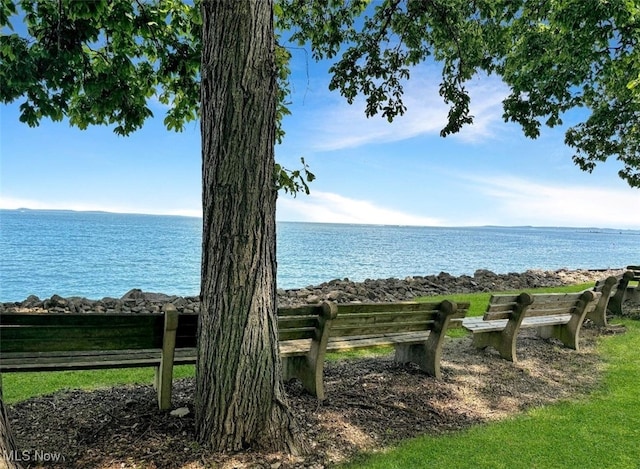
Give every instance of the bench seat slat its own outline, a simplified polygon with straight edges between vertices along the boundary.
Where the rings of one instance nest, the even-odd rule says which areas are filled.
[[[438,311],[439,307],[439,303],[435,302],[400,302],[398,303],[354,303],[340,304],[339,306],[340,316],[361,313],[368,315],[374,313],[392,313],[397,312],[403,314],[409,312],[421,312]]]
[[[0,362],[0,372],[31,371],[52,371],[88,369],[97,368],[152,367],[158,366],[160,362],[160,350],[105,351],[101,352],[96,351],[45,353],[18,353],[4,354]],[[195,364],[198,351],[194,348],[176,349],[174,361],[175,364]]]
[[[338,323],[331,328],[330,337],[349,337],[355,335],[380,335],[388,333],[414,332],[417,331],[427,331],[433,329],[434,321],[430,320],[423,321],[376,324],[363,324],[359,325],[355,323],[344,325]]]
[[[334,339],[330,339],[326,350],[334,351],[381,346],[387,346],[401,344],[412,344],[423,343],[428,339],[430,332],[410,332],[412,333],[386,334],[376,337],[371,336],[359,337],[352,337],[348,339],[344,339],[338,338]]]
[[[42,353],[31,356],[24,354],[18,357],[14,357],[10,354],[3,355],[0,365],[0,371],[4,372],[13,371],[38,371],[71,370],[131,367],[158,366],[161,358],[159,350],[123,350],[125,351],[97,353],[92,354],[86,353],[75,354],[70,352],[53,354]]]
[[[508,321],[507,319],[500,319],[488,321],[482,319],[482,316],[463,319],[463,327],[473,332],[480,331],[499,331],[504,329]],[[525,317],[522,322],[520,328],[533,328],[542,326],[567,324],[571,318],[571,314],[561,314],[559,315],[529,317]]]
[[[312,339],[301,339],[297,340],[289,340],[279,343],[279,349],[281,357],[298,356],[305,355],[309,350],[311,345]]]

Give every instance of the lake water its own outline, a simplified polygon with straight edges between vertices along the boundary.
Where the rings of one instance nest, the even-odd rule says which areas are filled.
[[[279,222],[277,228],[278,287],[287,289],[307,286],[339,278],[361,281],[367,278],[382,278],[437,274],[444,271],[454,275],[471,274],[478,269],[488,269],[497,273],[522,272],[528,269],[554,270],[559,268],[584,269],[619,268],[640,262],[640,230],[624,230],[568,228],[500,227],[448,228],[326,224]],[[197,295],[199,291],[201,244],[201,222],[199,218],[60,211],[0,210],[0,302],[20,301],[32,294],[45,298],[55,294],[99,299],[106,296],[119,297],[132,288],[185,296]]]

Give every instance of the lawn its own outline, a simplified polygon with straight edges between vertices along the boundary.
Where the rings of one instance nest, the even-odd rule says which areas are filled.
[[[502,422],[479,426],[466,431],[443,436],[427,436],[404,442],[396,447],[371,455],[363,455],[345,467],[352,468],[397,468],[444,467],[467,468],[640,468],[640,405],[638,405],[640,377],[640,322],[627,320],[620,322],[628,328],[626,334],[601,337],[598,348],[607,363],[604,380],[598,391],[580,401],[570,401],[536,409]]]
[[[74,371],[48,372],[8,373],[2,374],[2,390],[5,403],[10,404],[34,397],[53,393],[57,391],[68,389],[77,389],[92,390],[124,384],[151,384],[154,380],[154,368],[129,368],[127,369],[117,369]],[[191,365],[180,365],[174,367],[174,379],[193,376],[195,367]]]
[[[348,464],[346,468],[415,468],[426,467],[487,468],[640,468],[640,452],[640,392],[640,322],[631,320],[617,321],[626,326],[628,332],[618,335],[601,335],[597,348],[606,363],[603,381],[597,391],[585,398],[571,400],[535,409],[500,422],[483,425],[441,436],[427,436],[405,441],[395,447],[383,449],[373,454],[363,454]],[[71,372],[31,373],[9,373],[2,376],[6,403],[14,403],[34,396],[51,393],[63,389],[95,389],[119,384],[152,383],[153,369],[125,369]],[[447,298],[457,301],[471,301],[470,316],[482,315],[491,293],[422,298],[421,300],[432,301]],[[591,285],[531,290],[538,292],[563,292],[580,291]],[[178,366],[173,374],[177,378],[194,375],[194,366]],[[385,353],[388,349],[350,354],[330,354],[330,359]],[[455,334],[464,333],[458,329]]]

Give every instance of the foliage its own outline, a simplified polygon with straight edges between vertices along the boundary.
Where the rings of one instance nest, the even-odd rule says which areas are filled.
[[[629,0],[561,0],[550,2],[531,0],[428,0],[347,0],[281,0],[273,7],[280,33],[276,55],[280,88],[278,122],[288,113],[289,39],[311,49],[314,59],[334,59],[330,88],[340,91],[350,103],[360,94],[366,96],[366,115],[381,114],[389,120],[404,113],[403,86],[415,65],[432,59],[442,67],[440,94],[450,108],[442,136],[457,132],[472,121],[467,82],[481,73],[498,74],[512,90],[504,102],[504,120],[519,123],[528,137],[537,138],[543,126],[559,126],[570,109],[582,109],[583,120],[567,128],[564,142],[575,150],[573,160],[583,170],[590,171],[613,155],[621,162],[620,176],[632,186],[640,187],[640,54],[636,48],[640,37],[640,6]],[[1,2],[0,23],[3,29],[0,45],[0,98],[4,103],[26,98],[21,105],[21,120],[34,127],[43,117],[61,121],[66,115],[71,123],[81,128],[96,124],[114,125],[114,132],[124,136],[138,129],[152,114],[148,102],[155,99],[168,107],[164,122],[168,129],[181,130],[187,122],[197,119],[199,110],[200,30],[200,0],[189,2],[178,0],[98,0],[83,2],[64,0],[16,0]],[[276,185],[291,191],[306,190],[307,165],[298,172],[276,168]],[[24,35],[9,29],[18,11],[28,30]],[[284,134],[279,126],[276,137],[281,140]]]
[[[315,174],[311,173],[309,167],[303,158],[301,158],[302,169],[298,170],[289,170],[276,163],[276,174],[277,180],[276,185],[278,189],[282,189],[286,192],[290,193],[295,196],[299,192],[304,191],[307,195],[311,193],[307,183],[311,183],[315,178]]]
[[[169,107],[164,122],[168,129],[181,130],[184,124],[197,118],[199,100],[200,32],[201,21],[198,9],[179,0],[161,0],[152,3],[101,0],[88,2],[23,0],[19,3],[27,33],[25,37],[15,32],[2,36],[0,78],[3,84],[0,95],[3,102],[10,102],[23,97],[20,120],[35,127],[43,117],[57,121],[68,117],[71,124],[82,129],[95,124],[115,124],[114,133],[127,135],[140,128],[146,119],[153,115],[148,100],[155,99]],[[6,13],[16,13],[15,4],[5,2],[2,26],[12,26]]]
[[[24,99],[20,106],[20,121],[34,128],[46,117],[58,122],[67,117],[71,125],[84,129],[91,125],[112,125],[116,134],[126,136],[142,127],[146,119],[154,116],[149,103],[156,100],[167,108],[163,123],[168,130],[182,131],[187,123],[198,119],[200,104],[201,19],[200,0],[189,2],[178,0],[131,1],[127,0],[64,1],[52,0],[20,0],[15,2],[3,1],[0,10],[0,27],[4,28],[0,41],[0,101],[6,103]],[[277,75],[279,86],[276,136],[279,143],[284,136],[281,120],[290,113],[287,107],[290,52],[279,44],[276,48]],[[276,183],[287,191],[308,190],[307,183],[315,178],[304,161],[301,170],[290,170],[277,166]],[[11,23],[17,20],[24,24],[19,34]]]
[[[473,2],[462,0],[386,0],[369,4],[365,0],[281,0],[280,28],[293,31],[292,38],[300,44],[309,44],[316,59],[337,59],[330,72],[334,73],[329,87],[340,91],[351,104],[359,94],[366,96],[366,112],[368,116],[380,113],[389,120],[405,112],[402,100],[403,84],[410,77],[413,66],[430,59],[442,66],[440,94],[450,107],[447,123],[440,133],[445,136],[474,121],[470,111],[470,96],[465,84],[479,74],[498,74],[512,91],[504,101],[504,120],[519,123],[527,137],[538,137],[543,124],[550,127],[562,125],[566,111],[582,108],[586,119],[568,128],[564,142],[575,150],[573,160],[583,170],[592,171],[598,163],[614,155],[623,165],[618,174],[632,186],[640,187],[640,52],[636,49],[640,38],[640,8],[636,2],[625,0],[560,0],[548,2],[533,0],[481,0]]]

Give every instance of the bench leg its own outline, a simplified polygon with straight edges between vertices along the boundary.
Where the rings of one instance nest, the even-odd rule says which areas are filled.
[[[421,370],[434,377],[439,380],[442,376],[440,369],[440,362],[441,350],[434,351],[429,349],[426,343],[421,344],[399,344],[395,346],[395,362],[400,363],[409,363],[409,362],[417,364]]]
[[[160,410],[167,410],[171,408],[172,381],[173,375],[173,367],[176,339],[176,332],[178,325],[178,312],[172,304],[168,304],[164,306],[165,316],[165,323],[163,339],[163,345],[161,357],[160,366],[156,368],[154,383],[157,393],[158,406]]]
[[[295,378],[299,378],[305,389],[320,400],[324,400],[325,396],[323,385],[323,360],[316,361],[314,366],[308,356],[291,356],[282,358],[283,378],[285,382]]]
[[[544,339],[554,338],[559,340],[567,347],[575,350],[579,350],[579,344],[578,337],[580,325],[576,326],[574,325],[566,324],[564,325],[556,325],[537,328],[537,335]]]
[[[457,307],[455,303],[446,300],[441,303],[439,314],[427,339],[424,343],[410,344],[397,344],[395,347],[395,361],[402,363],[412,362],[417,364],[423,371],[437,379],[441,379],[442,375],[440,365],[441,361],[442,349],[446,334],[446,332],[449,327],[451,318],[456,311]]]
[[[155,386],[157,393],[158,406],[160,410],[169,410],[171,407],[172,383],[173,373],[173,356],[169,357],[162,356],[161,365],[156,368],[155,380]]]
[[[598,303],[595,308],[588,312],[585,318],[591,320],[595,326],[600,327],[607,327],[607,311],[608,301],[603,294],[600,301]]]
[[[490,346],[497,350],[503,359],[513,362],[517,362],[516,349],[516,343],[517,331],[514,333],[508,333],[506,329],[502,331],[479,332],[473,333],[473,345],[479,349],[484,349]]]
[[[617,285],[615,294],[609,299],[608,308],[611,314],[618,316],[622,315],[622,308],[628,288],[629,282],[634,279],[633,272],[627,271],[620,277]]]

